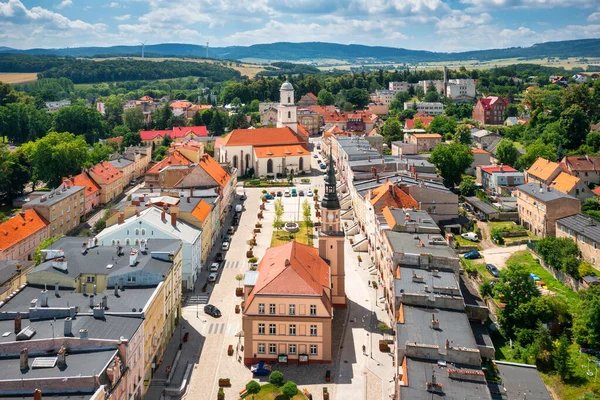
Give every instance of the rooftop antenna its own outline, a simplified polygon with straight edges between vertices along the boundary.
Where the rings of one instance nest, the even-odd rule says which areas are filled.
[[[144,50],[145,44],[147,41],[146,39],[144,42],[140,42],[140,43],[142,46],[142,59],[144,59]]]
[[[209,41],[207,41],[206,44],[206,57],[208,60],[209,45]]]

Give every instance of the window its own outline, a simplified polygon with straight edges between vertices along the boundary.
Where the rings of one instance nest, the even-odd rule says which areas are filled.
[[[269,324],[269,327],[270,335],[276,335],[276,324]]]
[[[274,315],[276,312],[276,308],[275,304],[270,304],[269,307],[269,314]]]
[[[287,100],[288,104],[291,103],[291,97],[288,96],[288,102]]]
[[[125,242],[127,244],[125,245],[130,245],[130,240],[128,237]]]
[[[127,282],[130,283],[135,283],[136,281],[136,276],[130,275],[129,275],[127,279]]]
[[[291,117],[291,111],[288,111],[288,119],[292,118]]]
[[[258,313],[260,314],[264,314],[265,312],[265,304],[263,303],[259,303],[258,308]]]
[[[291,336],[295,336],[296,334],[296,326],[295,324],[291,324],[290,326],[289,324],[289,335]]]
[[[273,173],[273,162],[270,158],[267,162],[267,174],[269,174]]]
[[[238,167],[238,158],[237,156],[233,156],[232,163],[233,161],[233,167],[237,169]]]
[[[265,324],[263,323],[259,323],[258,326],[258,334],[263,335],[265,334]]]
[[[146,234],[146,230],[144,229],[141,230],[142,235],[145,235]]]
[[[139,235],[139,229],[136,229],[135,231],[135,235]]]
[[[317,345],[310,345],[310,355],[312,356],[316,356],[318,354],[317,351]]]
[[[95,279],[95,277],[93,276],[87,276],[86,281],[88,283],[94,283]]]
[[[310,315],[313,316],[317,315],[316,305],[310,305]]]
[[[276,344],[269,344],[269,354],[276,354]]]
[[[294,304],[290,304],[289,307],[289,315],[295,315],[295,306]]]
[[[310,336],[317,336],[317,326],[315,325],[310,325]]]
[[[265,354],[265,349],[266,347],[264,343],[259,343],[258,346],[258,353],[261,354]]]
[[[296,353],[296,345],[294,344],[290,344],[289,347],[289,352],[287,352],[291,355],[295,355]]]
[[[595,241],[593,244],[593,247],[596,251],[597,249],[597,244]]]

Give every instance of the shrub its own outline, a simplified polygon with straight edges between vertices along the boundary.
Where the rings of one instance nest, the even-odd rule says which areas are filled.
[[[255,263],[257,262],[257,258],[256,257],[253,257],[249,258],[248,262],[251,263]]]
[[[279,371],[273,371],[269,376],[269,382],[274,385],[277,386],[281,386],[283,383],[284,379],[283,374]]]
[[[282,389],[282,393],[288,397],[291,398],[294,396],[298,393],[298,389],[296,384],[291,381],[289,381],[284,384]]]
[[[253,380],[252,380],[248,382],[245,387],[247,391],[248,394],[256,394],[260,392],[261,388],[260,384],[257,382]]]

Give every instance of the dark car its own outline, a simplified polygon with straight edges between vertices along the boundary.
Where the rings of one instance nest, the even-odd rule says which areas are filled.
[[[298,193],[299,196],[305,196],[305,192],[302,190],[301,189]]]
[[[491,264],[486,264],[486,267],[489,272],[495,277],[499,277],[500,276],[499,271],[495,265]]]
[[[282,197],[283,195],[284,194],[280,191],[279,190],[276,194],[277,197]]]
[[[265,194],[264,197],[268,200],[273,200],[274,198],[274,196],[269,193]]]
[[[464,255],[465,260],[466,259],[476,259],[481,258],[481,254],[476,250],[473,250],[468,252]]]
[[[241,201],[245,201],[247,199],[247,195],[244,193],[240,198]]]
[[[233,226],[238,226],[239,224],[239,219],[235,218],[233,218],[232,223]]]
[[[220,252],[216,254],[215,261],[217,262],[221,262],[223,261],[223,257],[222,252],[221,254]]]
[[[213,317],[217,318],[221,317],[221,313],[219,309],[213,305],[207,304],[204,308],[204,312],[209,315]]]

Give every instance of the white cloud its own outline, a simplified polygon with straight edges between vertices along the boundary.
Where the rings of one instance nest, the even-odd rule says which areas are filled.
[[[456,29],[471,28],[475,26],[486,24],[491,21],[492,18],[490,14],[486,13],[475,15],[468,14],[454,9],[453,11],[441,18],[436,25],[438,32],[443,31]]]
[[[131,15],[129,14],[124,14],[126,15],[119,16],[115,16],[114,19],[118,21],[125,21],[130,19],[131,17]]]
[[[587,8],[597,6],[597,0],[461,0],[461,3],[470,5],[473,7],[467,8],[467,11],[477,11],[498,9],[520,8],[518,9],[541,8],[568,7],[576,7]]]
[[[121,5],[117,2],[112,2],[108,4],[108,7],[113,8],[119,8],[120,6]]]
[[[61,9],[70,6],[74,3],[73,2],[72,0],[64,0],[54,8]]]
[[[591,14],[590,14],[587,19],[587,21],[592,22],[600,21],[600,12],[596,12]]]

